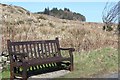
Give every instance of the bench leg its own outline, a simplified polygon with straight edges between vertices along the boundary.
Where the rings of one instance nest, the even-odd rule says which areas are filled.
[[[70,65],[70,71],[73,71],[74,70],[73,59],[72,57]]]
[[[70,71],[73,71],[74,69],[73,64],[71,64],[70,67]]]
[[[14,80],[14,70],[13,66],[10,65],[10,80]]]
[[[27,68],[25,67],[23,67],[23,71],[22,75],[23,79],[21,80],[27,80]]]
[[[14,74],[13,76],[12,72],[10,72],[10,80],[14,80]]]

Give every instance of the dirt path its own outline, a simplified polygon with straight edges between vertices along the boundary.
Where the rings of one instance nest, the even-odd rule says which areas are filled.
[[[27,80],[31,80],[35,78],[47,78],[43,80],[47,80],[49,78],[53,79],[51,78],[57,78],[61,76],[65,76],[63,75],[67,74],[71,72],[67,70],[58,70],[60,71],[56,71],[52,72],[39,75],[32,76]]]
[[[114,73],[106,75],[103,77],[108,78],[118,78],[118,73]]]
[[[109,74],[101,75],[94,77],[97,78],[116,78],[120,77],[120,73],[118,76],[118,73],[111,73]]]
[[[44,80],[52,79],[53,78],[57,78],[61,76],[65,76],[63,75],[70,73],[70,71],[64,70],[59,70],[61,71],[57,71],[44,74],[32,76],[27,80],[31,80],[35,78],[44,78]],[[97,78],[116,78],[120,77],[120,74],[118,77],[118,73],[112,73],[110,74],[106,74],[101,76],[101,75],[94,77]]]

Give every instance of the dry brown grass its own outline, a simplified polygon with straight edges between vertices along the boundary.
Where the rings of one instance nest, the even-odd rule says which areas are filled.
[[[0,27],[1,32],[2,36],[2,49],[6,49],[6,40],[9,39],[13,41],[31,40],[51,39],[53,39],[56,37],[59,37],[61,46],[64,47],[73,47],[77,50],[75,51],[88,51],[99,48],[109,46],[117,48],[117,35],[114,34],[114,31],[110,32],[104,32],[102,29],[103,24],[101,23],[94,23],[86,22],[74,21],[70,20],[60,19],[50,16],[39,14],[39,15],[31,13],[27,14],[27,11],[19,7],[11,6],[5,6],[0,5],[0,7],[2,6],[2,27]],[[14,13],[13,11],[14,8]]]

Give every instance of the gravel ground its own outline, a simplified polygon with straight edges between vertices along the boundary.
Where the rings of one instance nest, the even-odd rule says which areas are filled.
[[[71,72],[67,70],[59,70],[61,71],[57,71],[43,74],[39,75],[31,76],[28,80],[38,79],[42,80],[48,80],[53,78],[57,78],[61,76],[65,76],[63,75],[67,74]],[[119,78],[120,80],[120,74],[118,77],[118,73],[110,73],[112,74],[101,75],[103,76],[99,75],[93,78]],[[41,78],[42,79],[40,79],[40,78]]]
[[[118,73],[111,73],[113,74],[109,74],[102,76],[105,78],[118,78]]]
[[[101,76],[101,75],[94,77],[97,78],[119,78],[120,77],[120,73],[118,76],[118,73],[109,73],[111,74],[106,74]]]
[[[45,80],[48,80],[49,77],[49,79],[56,78],[57,78],[66,74],[70,73],[70,71],[66,70],[58,70],[60,71],[56,71],[52,72],[39,75],[37,75],[29,77],[29,79],[27,80],[33,80],[34,79],[41,78],[42,79],[43,78]],[[46,79],[45,79],[45,78],[46,78]]]

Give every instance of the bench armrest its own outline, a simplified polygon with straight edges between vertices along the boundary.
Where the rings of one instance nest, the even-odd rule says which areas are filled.
[[[68,50],[72,52],[76,50],[73,48],[59,48],[59,50]]]
[[[72,58],[73,56],[73,51],[75,51],[75,49],[73,48],[59,48],[59,50],[68,50],[69,52],[69,54]]]

